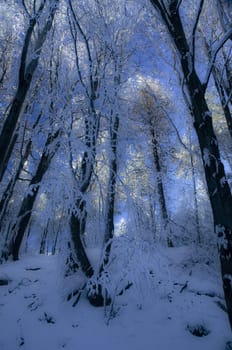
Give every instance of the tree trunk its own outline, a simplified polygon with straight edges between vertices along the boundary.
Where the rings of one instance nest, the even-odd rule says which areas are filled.
[[[70,221],[70,227],[72,240],[74,247],[75,252],[81,267],[83,271],[88,278],[92,277],[94,273],[93,269],[86,253],[85,248],[83,244],[82,238],[85,232],[86,220],[87,215],[86,210],[86,203],[83,199],[78,199],[76,202],[75,210],[72,211]]]
[[[25,163],[26,162],[31,151],[32,142],[30,140],[26,146],[26,149],[20,161],[14,176],[11,178],[2,196],[0,203],[0,228],[1,228],[5,214],[6,214],[8,204],[13,194],[14,188],[21,172]]]
[[[108,189],[107,193],[106,214],[106,220],[105,235],[104,244],[105,244],[103,256],[103,260],[101,265],[99,271],[94,287],[88,294],[88,298],[91,304],[95,306],[100,306],[109,305],[111,302],[111,298],[108,294],[106,290],[104,292],[102,289],[101,278],[109,261],[111,249],[114,233],[114,219],[115,197],[115,190],[117,174],[117,144],[119,124],[119,118],[117,114],[114,118],[111,115],[110,122],[110,151],[109,174]]]
[[[115,191],[117,175],[118,166],[117,161],[117,145],[119,125],[119,118],[116,114],[115,118],[111,118],[110,125],[110,155],[109,174],[109,178],[107,195],[106,214],[105,242],[105,252],[103,262],[101,269],[103,271],[105,266],[108,264],[111,249],[112,241],[114,234],[114,219],[115,197]]]
[[[53,135],[49,135],[42,155],[38,166],[35,174],[30,182],[30,186],[31,190],[24,198],[21,205],[17,218],[18,222],[14,226],[12,230],[13,236],[10,247],[13,258],[13,260],[18,260],[20,247],[27,227],[29,221],[31,217],[33,205],[34,205],[40,186],[41,181],[46,172],[57,149],[59,145],[58,142],[52,151],[48,152],[48,148],[51,144],[59,135],[59,130]]]
[[[41,241],[40,246],[39,254],[45,254],[46,242],[49,230],[49,226],[50,220],[49,218],[48,221],[45,228],[44,228]]]
[[[32,149],[32,140],[29,140],[25,147],[25,149],[24,153],[21,157],[20,161],[14,174],[14,175],[9,181],[6,188],[3,193],[0,203],[0,231],[1,231],[5,219],[7,219],[7,212],[9,205],[10,199],[12,198],[14,191],[15,186],[19,178],[21,171],[22,171],[26,161],[27,161]],[[39,114],[33,126],[33,130],[37,126],[41,117],[42,113],[39,113]],[[6,246],[7,244],[7,237],[6,235],[5,240]]]
[[[85,200],[83,198],[90,185],[92,177],[93,172],[96,153],[96,143],[98,132],[99,121],[95,111],[92,111],[91,115],[85,117],[85,145],[87,149],[84,153],[81,164],[80,184],[78,184],[78,191],[80,194],[79,198],[76,199],[75,208],[72,210],[70,220],[70,227],[71,235],[76,256],[78,260],[83,271],[88,278],[92,277],[94,272],[85,250],[85,248],[82,241],[85,231],[87,217],[86,204]],[[76,182],[76,178],[74,178],[74,182]]]
[[[26,95],[31,83],[32,75],[28,75],[26,80],[25,73],[26,58],[29,46],[34,28],[36,24],[36,18],[30,20],[29,26],[24,40],[24,44],[22,52],[19,73],[19,78],[17,90],[15,96],[13,100],[8,114],[3,126],[0,137],[0,181],[1,181],[7,166],[7,163],[10,157],[15,140],[18,134],[14,135],[19,117]]]
[[[194,157],[192,152],[192,148],[191,135],[190,136],[190,156],[191,172],[193,184],[194,203],[195,221],[197,237],[197,240],[200,245],[201,241],[201,233],[199,215],[199,209],[197,191],[196,172],[194,162]]]
[[[38,65],[40,53],[41,51],[47,35],[51,28],[57,4],[59,0],[55,0],[54,5],[50,7],[50,10],[44,26],[37,37],[34,47],[34,56],[29,63],[26,62],[29,48],[31,43],[31,39],[37,22],[39,13],[41,13],[46,2],[42,3],[38,11],[37,15],[30,19],[28,30],[25,36],[20,65],[17,91],[14,97],[8,114],[3,126],[0,137],[0,181],[2,180],[16,139],[17,139],[17,134],[16,130],[19,118],[26,96],[31,84],[34,73]]]
[[[154,127],[150,121],[149,126],[150,132],[152,140],[152,150],[154,162],[156,173],[157,184],[158,196],[160,205],[162,220],[163,220],[164,228],[169,230],[170,229],[169,224],[169,218],[164,191],[163,183],[162,178],[162,172],[159,154],[158,149],[158,142],[155,133]],[[171,232],[168,232],[167,241],[168,248],[169,247],[173,247],[173,244],[171,236]]]

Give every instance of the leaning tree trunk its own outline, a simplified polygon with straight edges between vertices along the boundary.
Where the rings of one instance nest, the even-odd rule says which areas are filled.
[[[10,179],[2,195],[0,202],[0,231],[2,226],[4,219],[6,215],[9,202],[13,195],[14,189],[17,182],[25,164],[31,152],[32,146],[32,140],[30,139],[26,144],[24,153],[22,155],[16,170],[13,177]],[[42,115],[40,112],[32,128],[33,129],[35,129],[39,122]]]
[[[12,229],[12,233],[11,236],[13,236],[10,246],[10,252],[13,256],[13,260],[19,260],[19,253],[20,247],[32,213],[33,206],[40,188],[40,184],[43,177],[44,176],[59,145],[59,141],[56,145],[51,151],[48,151],[48,148],[56,139],[59,135],[60,131],[59,130],[53,135],[49,135],[42,155],[38,166],[35,174],[31,180],[29,188],[31,188],[31,190],[24,198],[21,205],[19,212],[17,216],[17,222]]]
[[[19,71],[18,86],[10,108],[2,129],[0,137],[0,181],[2,180],[17,137],[17,133],[16,131],[19,118],[26,96],[31,84],[34,73],[38,65],[40,54],[48,33],[51,29],[57,4],[59,0],[55,0],[53,6],[51,6],[44,27],[40,30],[34,45],[34,54],[31,60],[27,63],[29,49],[31,46],[31,42],[36,24],[37,24],[39,16],[43,10],[46,2],[42,2],[37,14],[30,19],[29,25],[25,37],[22,51]]]
[[[20,142],[22,142],[21,149],[21,157],[12,177],[10,178],[8,183],[5,189],[2,194],[0,202],[0,232],[2,229],[2,235],[4,231],[3,227],[4,223],[9,224],[9,221],[7,216],[9,207],[10,201],[13,196],[15,187],[25,164],[31,152],[32,146],[32,139],[30,139],[24,147],[23,147],[24,139]],[[10,231],[8,228],[8,234],[3,238],[4,244],[4,245],[0,251],[0,259],[2,258],[3,260],[8,259],[9,250],[8,247],[8,237],[10,233]],[[42,113],[40,112],[37,118],[32,127],[33,131],[35,129],[41,119]],[[25,148],[24,152],[23,149],[24,148]]]
[[[31,150],[31,141],[29,141],[26,147],[26,151],[22,157],[14,175],[10,180],[2,196],[0,203],[0,231],[2,230],[5,222],[5,219],[7,220],[6,222],[8,222],[7,213],[9,207],[10,199],[12,198],[14,191],[14,189],[20,174],[27,159]],[[0,259],[2,258],[3,260],[8,259],[8,251],[7,244],[9,232],[8,233],[4,238],[4,246],[1,248],[0,253]],[[4,231],[3,229],[2,233],[2,235]]]
[[[183,27],[179,12],[179,1],[170,1],[168,10],[165,6],[162,1],[154,0],[150,1],[158,11],[168,30],[180,59],[185,84],[189,98],[190,107],[194,122],[194,126],[197,134],[203,162],[208,192],[214,220],[214,228],[218,238],[218,248],[220,257],[223,286],[226,303],[231,327],[232,327],[232,234],[232,197],[220,155],[217,139],[213,128],[211,112],[209,110],[205,97],[205,93],[206,85],[201,83],[194,66],[194,54],[190,49]]]
[[[93,276],[94,272],[91,264],[86,253],[82,238],[85,232],[86,220],[87,216],[86,209],[86,202],[82,199],[81,198],[76,200],[75,207],[71,214],[70,222],[70,226],[71,236],[74,247],[75,252],[79,263],[86,277],[90,278]]]

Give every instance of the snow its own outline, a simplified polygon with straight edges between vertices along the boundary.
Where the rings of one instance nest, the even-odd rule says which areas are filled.
[[[225,176],[220,179],[220,183],[221,187],[224,187],[225,183],[226,185],[226,180]]]
[[[210,111],[208,111],[204,113],[203,119],[206,120],[208,118],[212,118],[212,112]]]
[[[85,349],[138,350],[167,350],[172,349],[187,350],[224,350],[227,342],[232,340],[226,312],[219,307],[219,303],[224,304],[219,268],[204,261],[194,260],[195,253],[192,248],[185,247],[177,248],[162,248],[156,249],[154,258],[156,263],[152,272],[150,287],[145,283],[141,274],[140,287],[134,285],[122,295],[115,298],[113,307],[95,308],[88,303],[84,293],[76,307],[72,307],[72,303],[66,301],[65,297],[70,277],[64,279],[61,266],[62,255],[52,256],[42,256],[36,255],[26,256],[16,262],[8,262],[0,266],[0,276],[6,277],[10,280],[8,285],[0,287],[0,350],[15,350],[19,348],[29,350],[36,350],[47,349],[52,350],[65,349],[70,350],[81,349],[84,345]],[[201,337],[195,336],[189,332],[197,328],[204,327],[209,334]],[[77,276],[75,281],[81,280],[81,276]]]
[[[225,229],[226,228],[221,225],[216,225],[216,230],[217,238],[219,249],[223,248],[224,249],[228,249],[228,241],[226,237]]]
[[[208,149],[206,148],[204,148],[203,151],[203,156],[204,164],[209,167],[210,167],[211,162],[210,159],[210,153]]]

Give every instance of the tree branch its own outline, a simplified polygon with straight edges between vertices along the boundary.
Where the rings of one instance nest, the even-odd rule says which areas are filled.
[[[218,53],[225,43],[231,38],[232,34],[232,28],[230,28],[221,39],[217,44],[213,51],[211,55],[211,60],[210,60],[206,75],[206,77],[204,83],[202,84],[203,88],[204,92],[205,91],[208,85],[209,80],[212,72],[215,61]]]
[[[196,31],[199,21],[201,13],[203,8],[204,0],[200,0],[200,1],[197,13],[195,22],[193,28],[192,33],[192,37],[191,35],[192,39],[191,47],[192,55],[192,61],[194,66],[195,58],[195,39]]]

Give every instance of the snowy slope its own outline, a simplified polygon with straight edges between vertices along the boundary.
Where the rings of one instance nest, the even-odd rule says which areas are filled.
[[[214,267],[201,262],[190,263],[189,248],[174,248],[157,250],[156,264],[152,273],[152,282],[149,289],[144,283],[141,275],[141,286],[134,286],[121,296],[117,296],[113,307],[95,308],[90,305],[83,295],[78,304],[74,307],[65,300],[66,287],[62,272],[59,256],[27,256],[17,262],[9,262],[0,266],[0,276],[11,280],[7,286],[0,286],[0,350],[14,350],[18,349],[35,350],[47,349],[52,350],[65,349],[69,350],[84,349],[121,350],[167,350],[171,349],[186,350],[225,350],[227,342],[232,341],[226,312],[219,306],[224,304],[219,272]],[[192,334],[190,330],[194,333],[197,328],[199,332],[207,330],[210,334],[200,337]]]

